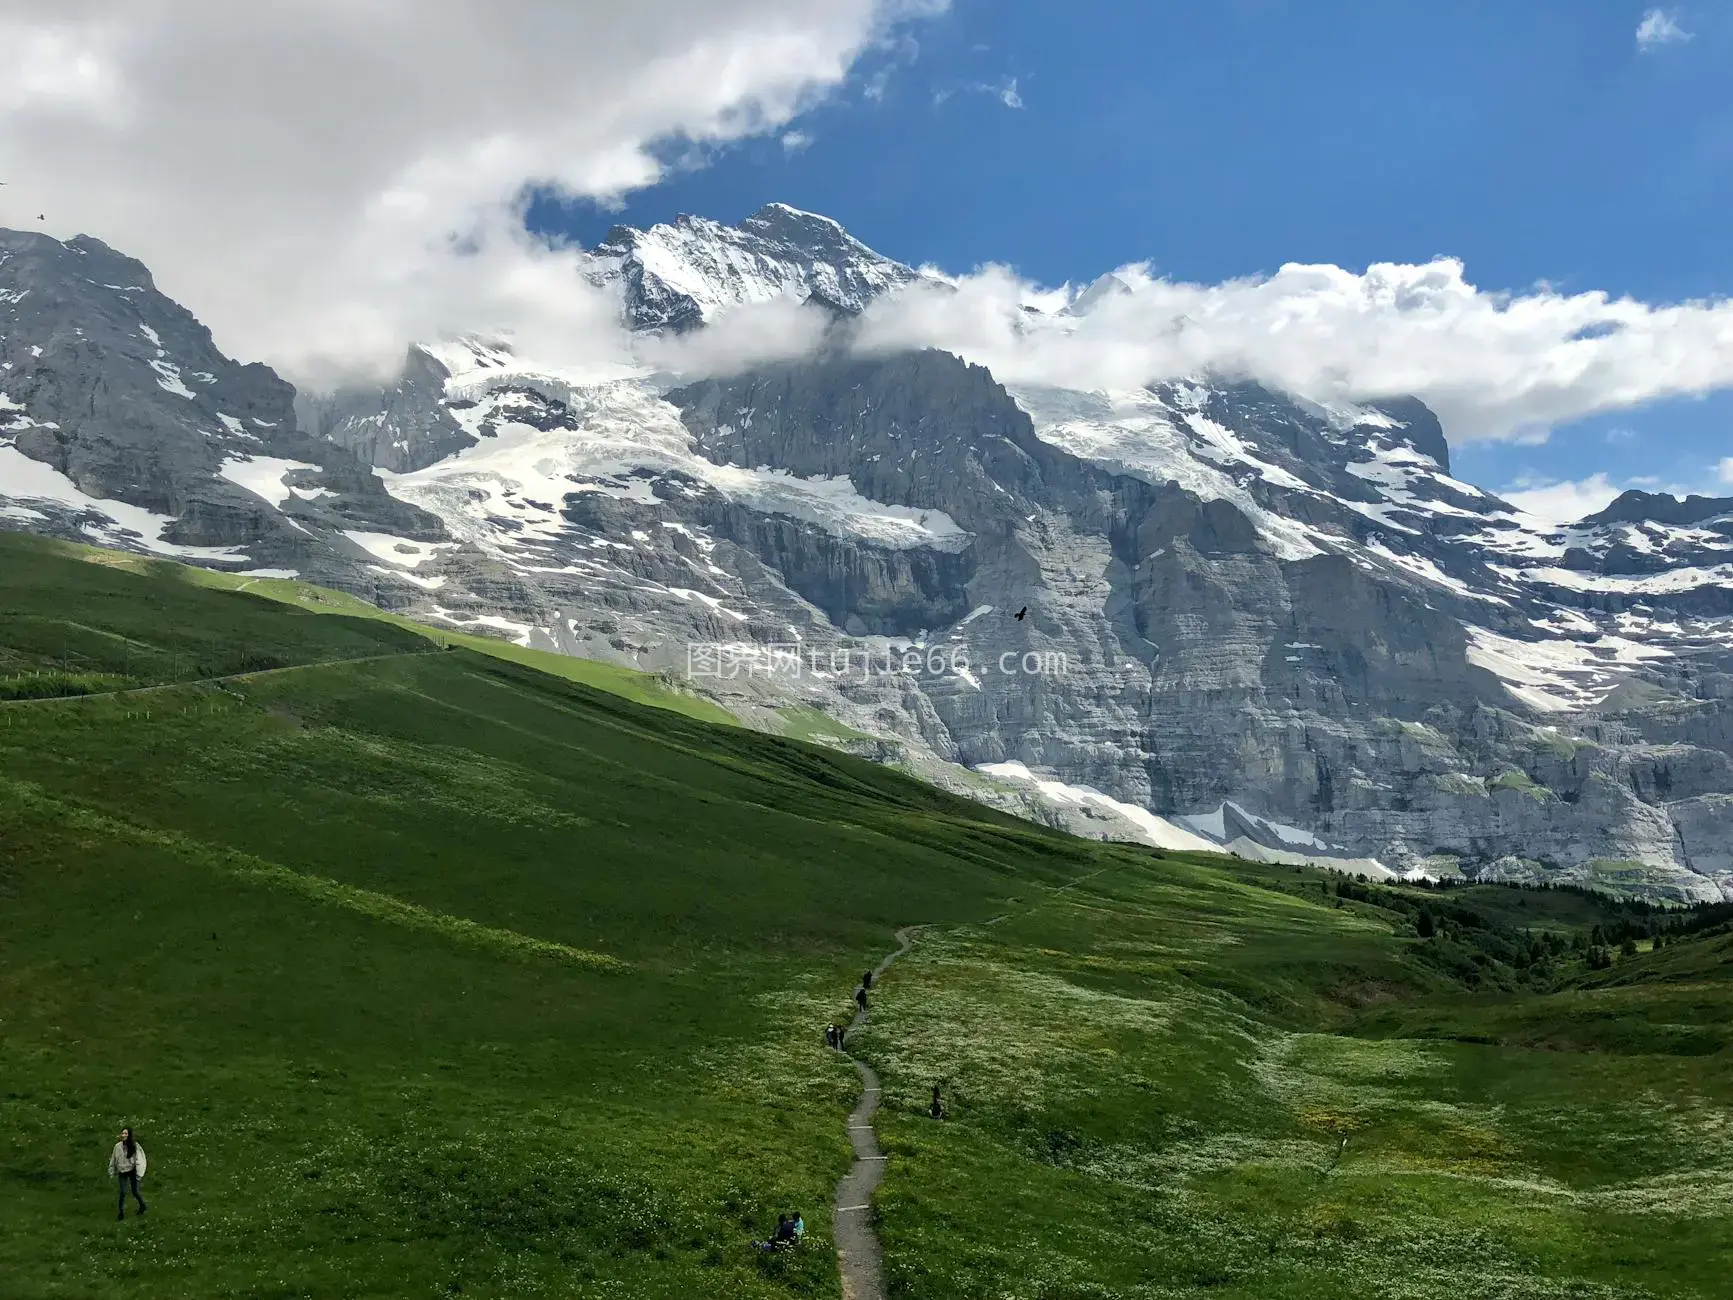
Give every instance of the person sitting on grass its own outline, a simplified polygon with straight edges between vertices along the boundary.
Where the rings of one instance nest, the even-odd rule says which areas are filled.
[[[795,1237],[794,1227],[787,1214],[780,1214],[776,1228],[769,1240],[755,1243],[756,1248],[762,1251],[771,1251],[785,1248],[793,1244]]]
[[[798,1211],[793,1215],[792,1226],[792,1235],[791,1244],[798,1244],[804,1238],[805,1228],[803,1216]]]

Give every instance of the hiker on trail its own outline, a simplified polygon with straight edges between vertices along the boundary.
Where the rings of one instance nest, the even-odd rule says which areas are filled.
[[[869,970],[863,974],[861,985],[863,989],[870,989],[873,977],[872,972]]]
[[[825,1039],[827,1046],[834,1049],[837,1045],[836,1040],[836,1025],[833,1023],[827,1025],[825,1032]]]
[[[846,1031],[846,1027],[840,1024],[835,1027],[835,1045],[838,1051],[844,1050]]]
[[[118,1178],[118,1196],[117,1219],[124,1220],[125,1202],[129,1189],[138,1207],[138,1214],[142,1216],[148,1210],[139,1193],[139,1179],[145,1175],[147,1162],[144,1150],[136,1141],[130,1126],[121,1130],[120,1137],[111,1154],[108,1168],[110,1176]]]
[[[868,1004],[867,992],[864,986],[856,990],[855,1000],[858,1005],[861,1012],[865,1014]]]
[[[932,1098],[929,1110],[931,1117],[936,1120],[943,1118],[943,1108],[939,1086],[935,1084],[932,1091]]]

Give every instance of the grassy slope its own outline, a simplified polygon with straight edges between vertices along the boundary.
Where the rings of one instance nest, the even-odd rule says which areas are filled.
[[[1725,938],[1701,939],[1621,963],[1622,987],[1598,975],[1559,995],[1472,996],[1414,962],[1373,909],[1324,907],[1286,893],[1247,887],[1283,869],[1168,863],[1155,870],[1128,863],[995,926],[960,927],[935,935],[901,963],[859,1045],[886,1080],[882,1144],[890,1156],[879,1214],[898,1294],[941,1297],[1378,1297],[1722,1295],[1733,1246],[1733,1051]],[[952,1116],[936,1125],[923,1114],[932,1083],[942,1083]],[[1530,894],[1531,911],[1572,913],[1578,900]],[[1671,983],[1663,960],[1688,973],[1716,967],[1718,980]]]
[[[813,743],[822,743],[824,739],[849,740],[863,740],[872,738],[830,717],[819,710],[808,706],[793,706],[781,710],[785,728],[783,734],[792,738]]]
[[[301,614],[251,598],[14,546],[0,574],[0,642],[13,669],[54,659],[43,621],[54,617],[81,657],[143,681],[225,672],[259,651],[308,666],[225,683],[0,706],[0,1200],[0,1273],[8,1296],[111,1294],[386,1295],[523,1291],[669,1296],[837,1293],[828,1252],[762,1262],[746,1246],[782,1209],[801,1207],[822,1242],[831,1184],[849,1161],[840,1121],[854,1073],[824,1052],[819,1026],[845,1007],[852,977],[909,914],[952,923],[982,916],[1006,890],[1074,876],[1088,851],[859,761],[661,711],[471,651],[440,652],[385,621]],[[101,1170],[113,1128],[130,1121],[150,1143],[156,1214],[122,1237],[105,1217]]]
[[[31,601],[30,613],[54,617],[57,582],[47,576],[69,575],[74,589],[87,589],[92,579],[68,567],[66,562],[81,560],[106,568],[152,577],[160,583],[247,594],[310,613],[364,620],[411,633],[414,639],[371,633],[388,643],[419,647],[425,642],[470,649],[631,699],[719,723],[733,723],[733,717],[713,702],[678,691],[656,677],[614,665],[527,648],[508,641],[433,626],[384,611],[356,597],[297,580],[247,577],[101,548],[53,542],[0,532],[0,566],[16,575],[10,584],[0,577],[8,613],[18,608],[13,601]],[[87,649],[82,640],[68,639],[63,626],[42,642],[59,657]],[[216,621],[220,628],[234,627],[245,644],[253,624],[236,615],[225,615]],[[155,680],[171,679],[166,667]],[[211,606],[192,603],[187,608],[207,609]]]
[[[264,653],[294,667],[222,685],[0,706],[0,1274],[9,1296],[834,1295],[828,1193],[849,1159],[841,1123],[856,1082],[818,1034],[898,924],[931,926],[885,984],[860,1043],[885,1076],[883,1238],[899,1296],[995,1297],[1722,1294],[1733,1149],[1721,940],[1711,936],[1623,962],[1563,996],[1473,997],[1414,954],[1388,911],[1293,890],[1311,874],[1068,841],[839,755],[658,710],[469,649],[439,654],[390,619],[326,616],[0,539],[0,674],[58,659],[143,681],[223,672]],[[107,1216],[102,1166],[119,1124],[135,1123],[151,1151],[152,1216],[122,1227]],[[816,1249],[768,1261],[746,1244],[786,1208],[804,1210]],[[1579,900],[1535,894],[1536,925],[1579,926]],[[1537,1050],[1529,1041],[1573,1023],[1603,1027],[1573,1051]],[[919,1115],[933,1080],[944,1080],[954,1117],[939,1126]]]

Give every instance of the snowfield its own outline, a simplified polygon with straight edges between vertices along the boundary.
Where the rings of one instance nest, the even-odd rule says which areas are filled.
[[[657,500],[647,477],[672,473],[693,479],[752,510],[795,518],[881,547],[961,550],[970,538],[947,514],[870,501],[846,478],[804,478],[779,470],[714,464],[697,452],[677,410],[647,381],[634,377],[599,384],[579,382],[588,376],[560,377],[549,368],[499,367],[482,387],[483,393],[533,374],[554,390],[579,419],[579,428],[543,431],[508,419],[498,420],[494,436],[480,436],[480,425],[489,414],[486,402],[453,413],[480,441],[429,468],[406,474],[381,473],[391,494],[438,514],[454,534],[479,543],[510,549],[524,535],[550,540],[571,532],[561,510],[567,495],[595,491],[650,503]],[[469,395],[479,382],[472,371],[453,377],[450,387]]]
[[[1309,527],[1263,509],[1228,470],[1243,443],[1205,418],[1174,409],[1149,390],[1090,392],[1023,385],[1006,387],[1015,402],[1031,419],[1036,435],[1044,441],[1106,469],[1157,483],[1173,483],[1205,500],[1226,500],[1251,518],[1279,558],[1292,561],[1321,554],[1325,550]],[[1282,486],[1307,486],[1274,466],[1248,459],[1239,462],[1253,472],[1280,474]]]
[[[327,489],[302,489],[290,487],[283,480],[294,471],[319,471],[318,466],[303,462],[262,456],[228,459],[218,470],[222,477],[254,493],[279,510],[295,498],[310,500],[329,494]]]
[[[1044,796],[1058,803],[1097,809],[1129,823],[1144,841],[1158,848],[1211,852],[1221,852],[1221,846],[1141,807],[1118,800],[1088,786],[1070,785],[1048,778],[1039,777],[1020,761],[981,764],[975,770],[984,775],[1032,786]]]
[[[238,548],[184,546],[164,541],[161,534],[176,520],[118,501],[92,498],[77,488],[69,478],[47,465],[27,457],[10,445],[0,445],[0,497],[26,502],[41,502],[101,516],[100,521],[82,523],[83,531],[97,544],[119,547],[139,546],[161,555],[187,559],[248,561],[248,557]],[[13,504],[12,510],[31,509]]]
[[[1520,641],[1468,624],[1471,645],[1466,654],[1470,662],[1497,675],[1512,693],[1538,711],[1551,713],[1570,712],[1597,704],[1626,674],[1622,669],[1671,656],[1669,651],[1614,636],[1602,636],[1592,641],[1568,640]]]

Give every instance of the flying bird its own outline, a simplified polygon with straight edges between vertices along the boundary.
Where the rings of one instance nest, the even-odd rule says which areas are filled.
[[[1017,620],[1020,621],[1024,619],[1028,611],[1026,605],[1013,617]]]

